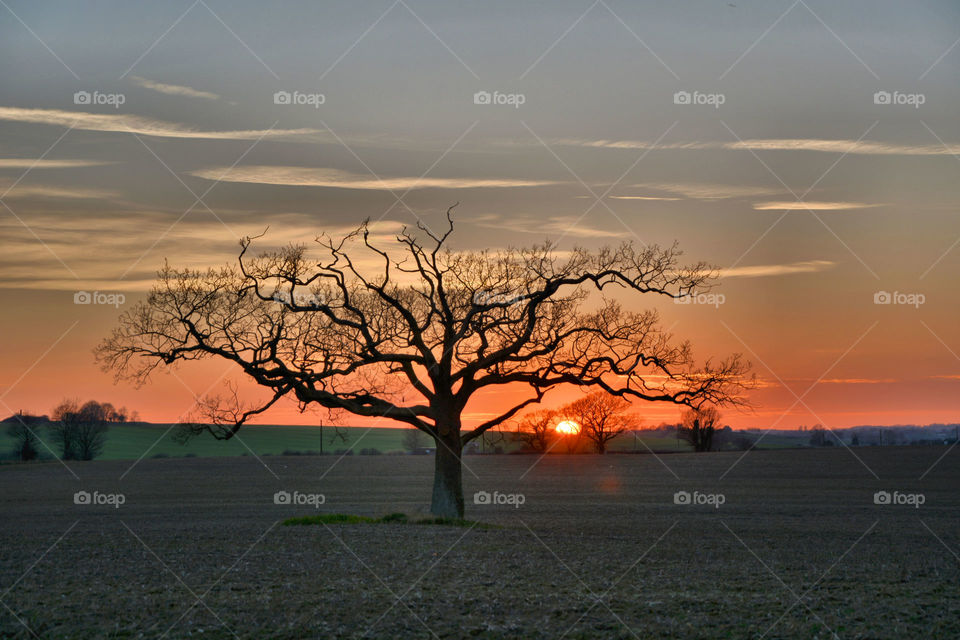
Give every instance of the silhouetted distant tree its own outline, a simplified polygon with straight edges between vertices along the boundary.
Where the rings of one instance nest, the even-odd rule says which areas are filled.
[[[28,461],[36,459],[39,455],[39,438],[35,430],[38,426],[36,416],[23,415],[22,413],[14,416],[7,428],[7,434],[13,441],[13,457],[22,461]]]
[[[627,398],[690,405],[737,402],[748,367],[739,357],[696,365],[688,342],[677,343],[660,326],[656,311],[627,311],[620,305],[631,293],[670,298],[693,296],[711,285],[714,274],[704,263],[682,266],[678,249],[625,243],[617,247],[557,252],[549,242],[529,248],[471,252],[448,248],[454,228],[450,209],[439,235],[421,223],[418,233],[405,229],[395,236],[397,251],[388,252],[367,223],[340,239],[317,237],[322,256],[310,256],[303,244],[251,256],[253,239],[243,239],[237,266],[201,271],[164,267],[148,298],[122,314],[119,327],[96,350],[99,362],[118,377],[143,382],[159,367],[210,357],[231,361],[253,382],[269,390],[269,398],[257,404],[240,404],[197,422],[197,428],[230,439],[246,421],[289,395],[301,404],[344,410],[359,416],[392,419],[414,427],[433,437],[437,449],[431,511],[438,516],[463,517],[462,456],[463,446],[542,399],[547,390],[563,385],[589,387]],[[528,391],[500,412],[469,428],[463,422],[468,405],[505,388]],[[589,296],[616,290],[617,296]]]
[[[692,446],[696,452],[706,452],[712,449],[714,435],[719,423],[720,415],[718,410],[712,406],[702,406],[698,408],[691,408],[684,412],[682,423],[679,429],[679,435]]]
[[[819,447],[826,446],[827,442],[827,434],[825,429],[822,425],[818,424],[810,428],[810,433],[809,444],[812,446]]]
[[[580,434],[589,441],[597,454],[604,454],[610,441],[626,432],[636,420],[626,413],[631,409],[631,404],[626,400],[603,391],[598,391],[578,399],[562,408],[560,412],[566,419],[576,422],[580,427]]]
[[[52,412],[50,430],[53,439],[60,449],[60,457],[65,460],[92,460],[101,454],[106,441],[109,422],[122,422],[126,420],[126,409],[122,413],[114,409],[111,403],[102,403],[92,400],[80,405],[78,400],[68,399],[61,402]]]
[[[733,429],[728,425],[723,426],[725,427],[715,429],[712,442],[711,450],[720,451],[733,442]]]
[[[516,438],[529,449],[536,452],[545,452],[549,450],[551,442],[555,440],[556,435],[555,428],[557,421],[557,412],[545,409],[526,413],[519,419],[516,429]]]
[[[405,429],[402,439],[402,445],[405,451],[412,452],[425,447],[429,441],[427,436],[420,430],[414,428]]]

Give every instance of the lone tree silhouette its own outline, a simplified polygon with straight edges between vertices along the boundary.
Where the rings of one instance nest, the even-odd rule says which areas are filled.
[[[380,247],[366,222],[337,241],[325,234],[316,239],[323,257],[311,260],[303,244],[250,256],[254,237],[242,240],[238,264],[204,271],[164,267],[148,298],[123,314],[118,328],[96,349],[99,362],[119,378],[143,383],[160,366],[215,356],[235,363],[245,375],[272,393],[264,402],[248,406],[238,403],[211,411],[205,428],[218,438],[231,438],[247,420],[289,395],[304,408],[312,404],[365,417],[392,419],[423,430],[437,442],[431,512],[446,517],[463,517],[461,454],[465,444],[542,399],[547,389],[566,384],[589,387],[622,397],[689,405],[736,402],[747,367],[738,354],[715,364],[695,365],[688,342],[676,343],[660,328],[655,310],[632,312],[598,292],[647,293],[680,298],[709,285],[713,275],[705,265],[680,266],[677,246],[637,248],[632,242],[591,252],[581,248],[560,255],[549,242],[528,248],[473,252],[451,251],[448,240],[455,229],[449,208],[441,235],[418,223],[419,232],[405,229],[395,236],[394,254]],[[474,426],[463,425],[462,414],[476,393],[508,385],[527,388],[528,394],[497,416]]]

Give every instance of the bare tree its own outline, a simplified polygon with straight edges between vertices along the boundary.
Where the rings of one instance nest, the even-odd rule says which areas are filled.
[[[547,452],[556,435],[555,428],[557,421],[557,411],[544,409],[525,413],[519,420],[517,424],[516,437],[528,448],[537,452]]]
[[[412,452],[427,446],[428,438],[421,430],[414,428],[410,428],[405,430],[402,440],[402,445],[405,451]]]
[[[827,446],[832,443],[828,438],[826,429],[820,424],[818,424],[813,426],[810,430],[811,436],[810,434],[809,442],[811,446],[820,447]]]
[[[357,416],[393,419],[433,436],[437,446],[431,511],[437,515],[463,517],[462,446],[542,399],[546,390],[566,383],[592,387],[623,397],[691,405],[706,402],[736,402],[747,367],[739,357],[696,366],[688,342],[675,343],[660,327],[656,311],[632,312],[609,298],[588,306],[589,292],[613,290],[681,298],[709,285],[712,275],[705,265],[681,266],[677,248],[622,246],[597,250],[578,249],[558,255],[551,244],[495,251],[455,252],[447,248],[454,226],[448,209],[443,233],[437,234],[420,223],[418,232],[405,229],[394,237],[397,251],[388,252],[367,223],[337,241],[324,234],[316,240],[322,255],[312,259],[303,244],[250,256],[253,238],[243,239],[237,265],[203,271],[164,267],[148,298],[123,314],[118,328],[98,347],[97,356],[104,369],[142,384],[158,367],[209,357],[226,359],[270,394],[260,402],[212,412],[220,422],[208,426],[215,436],[229,438],[247,421],[288,395],[301,404],[344,410]],[[476,394],[505,386],[528,389],[528,394],[489,419],[467,427],[463,413]]]
[[[75,433],[73,417],[79,413],[80,406],[79,400],[71,399],[65,399],[55,407],[51,414],[51,423],[49,428],[52,439],[59,450],[61,459],[66,460],[76,459],[75,444]]]
[[[564,407],[560,412],[565,418],[580,425],[581,435],[590,441],[596,454],[604,454],[610,441],[627,431],[636,420],[627,414],[632,405],[627,400],[604,391],[597,391],[581,398]]]
[[[76,435],[75,442],[77,460],[92,460],[101,454],[106,443],[107,434],[109,427],[105,422],[85,421],[81,421],[76,427]]]
[[[679,435],[694,448],[695,452],[705,452],[711,450],[714,438],[720,419],[720,414],[716,407],[710,406],[695,407],[684,412],[682,423],[679,427]]]
[[[53,438],[59,447],[61,458],[65,460],[91,460],[100,455],[105,445],[109,422],[118,421],[120,417],[110,403],[101,403],[91,400],[81,406],[78,400],[64,400],[53,410],[50,428]]]

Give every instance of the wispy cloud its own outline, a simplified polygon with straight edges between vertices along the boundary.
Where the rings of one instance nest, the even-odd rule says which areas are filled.
[[[182,212],[178,210],[161,211],[140,208],[133,216],[123,207],[109,213],[98,210],[85,216],[63,215],[62,211],[40,210],[29,216],[29,230],[11,216],[0,216],[0,235],[4,240],[4,251],[0,253],[0,288],[17,288],[74,291],[78,289],[109,291],[145,291],[154,283],[156,273],[167,257],[175,267],[198,269],[237,264],[238,248],[234,237],[212,215],[174,224]],[[356,224],[347,222],[319,224],[314,216],[306,213],[277,211],[271,214],[270,230],[254,243],[254,251],[268,250],[290,244],[304,244],[318,259],[327,253],[312,241],[323,231],[338,239],[358,228]],[[217,209],[239,235],[263,232],[263,216],[259,211]],[[385,219],[371,224],[371,243],[386,248],[396,250],[396,236],[408,223]],[[382,260],[377,253],[363,249],[361,240],[355,238],[352,256],[358,268],[375,273],[382,271]],[[47,245],[80,276],[81,280],[65,276],[65,269],[51,258]],[[46,246],[38,242],[32,231],[45,241]],[[124,276],[120,277],[132,265],[137,265]],[[154,246],[157,237],[163,238]]]
[[[72,127],[79,130],[113,132],[132,132],[140,135],[173,138],[196,139],[253,140],[261,138],[278,138],[322,133],[321,130],[313,129],[230,130],[226,131],[205,131],[193,129],[180,124],[167,122],[129,114],[105,114],[46,109],[28,109],[12,107],[0,107],[0,120],[67,127]]]
[[[646,196],[624,195],[619,195],[617,196],[609,196],[610,199],[621,200],[659,201],[679,201],[683,199],[678,197],[666,197]]]
[[[639,183],[631,186],[633,187],[678,194],[686,198],[708,200],[741,198],[767,196],[783,193],[783,189],[745,185],[733,185],[710,183]]]
[[[66,187],[43,185],[28,185],[18,184],[11,189],[7,186],[0,184],[0,194],[5,194],[3,199],[22,198],[50,198],[73,199],[115,199],[121,196],[114,191],[81,187]]]
[[[872,379],[874,378],[830,378],[820,380],[818,384],[886,384],[898,382],[897,380],[892,378]]]
[[[860,141],[845,139],[838,140],[816,139],[753,139],[722,144],[722,148],[730,149],[759,150],[791,150],[872,155],[953,155],[960,152],[960,147],[948,148],[942,145],[905,145],[864,140]]]
[[[132,76],[131,79],[138,86],[164,94],[212,100],[218,100],[220,96],[214,93],[195,89],[188,86],[160,83],[137,76]]]
[[[834,140],[824,139],[792,138],[788,139],[752,139],[730,142],[684,142],[655,144],[651,141],[623,140],[596,140],[568,139],[554,140],[553,144],[598,148],[623,149],[700,150],[722,149],[733,150],[751,150],[806,151],[832,153],[844,153],[864,155],[953,155],[960,154],[960,146],[930,145],[908,145],[864,140],[838,139]]]
[[[83,167],[100,166],[110,164],[112,162],[85,160],[26,159],[16,158],[0,158],[0,169],[53,169]]]
[[[842,210],[873,208],[883,206],[882,204],[875,204],[856,202],[824,202],[810,201],[804,202],[775,201],[771,202],[764,202],[754,203],[753,208],[756,210],[772,210],[779,211]]]
[[[532,234],[540,237],[549,236],[565,236],[583,238],[622,238],[625,233],[621,230],[608,230],[589,226],[584,220],[580,220],[577,216],[553,216],[546,220],[539,218],[520,216],[505,216],[497,214],[488,214],[473,217],[470,223],[487,228],[496,229],[502,232]]]
[[[505,178],[448,178],[386,177],[379,179],[373,176],[353,173],[336,169],[287,166],[214,167],[193,171],[191,175],[206,179],[230,182],[296,186],[312,186],[348,189],[405,191],[409,189],[440,188],[450,189],[530,187],[558,184],[552,181],[524,180]]]
[[[728,278],[745,277],[764,277],[818,272],[833,268],[837,263],[823,260],[813,260],[782,264],[745,266],[720,270],[720,277]]]

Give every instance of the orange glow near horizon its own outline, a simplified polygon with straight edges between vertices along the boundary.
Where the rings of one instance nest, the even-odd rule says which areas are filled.
[[[747,394],[751,408],[721,407],[722,423],[736,429],[791,429],[823,423],[833,429],[860,425],[953,424],[960,421],[960,380],[953,355],[931,336],[917,345],[913,356],[897,341],[908,328],[891,319],[870,332],[828,376],[821,376],[861,332],[856,326],[837,338],[834,324],[825,338],[804,334],[807,325],[802,325],[794,342],[831,345],[809,353],[782,345],[782,325],[775,331],[766,325],[750,335],[756,350],[780,377],[761,376],[761,383]],[[267,400],[267,392],[244,378],[235,365],[213,360],[192,362],[173,370],[161,369],[142,388],[124,380],[116,385],[110,373],[99,370],[91,352],[115,324],[122,310],[106,305],[74,305],[71,293],[7,290],[8,296],[16,296],[17,311],[0,317],[5,342],[0,372],[0,419],[17,412],[48,414],[64,398],[95,399],[137,411],[141,420],[165,425],[189,417],[199,397],[225,393],[226,381],[236,383],[246,404]],[[510,386],[480,390],[463,414],[464,426],[473,427],[527,399],[528,388]],[[256,416],[249,424],[298,425],[329,424],[325,410],[313,408],[302,414],[294,401],[285,399],[263,414]],[[725,330],[709,330],[691,323],[685,324],[702,354],[735,352],[743,346]],[[669,403],[636,403],[644,425],[673,424],[680,420],[681,409]],[[540,408],[557,409],[580,396],[576,388],[559,387],[551,391]],[[383,418],[342,417],[343,426],[407,428],[405,424]],[[810,390],[801,406],[788,388]],[[948,336],[946,323],[928,324],[938,335]],[[892,361],[886,351],[893,344],[898,350]],[[665,312],[677,313],[678,306],[671,304]],[[138,294],[131,293],[127,305],[134,303]],[[958,339],[943,338],[952,346]]]
[[[555,426],[555,431],[560,434],[565,435],[573,435],[580,432],[580,425],[573,421],[566,420],[559,423]]]

